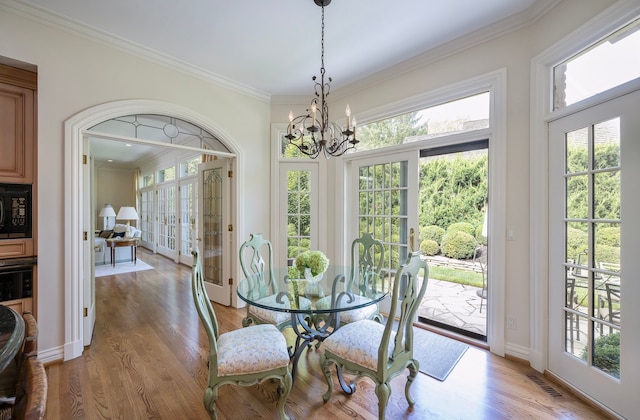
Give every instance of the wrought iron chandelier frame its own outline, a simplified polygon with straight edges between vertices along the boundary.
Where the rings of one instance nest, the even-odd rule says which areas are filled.
[[[320,82],[315,75],[311,78],[314,82],[315,96],[305,114],[294,117],[291,111],[289,115],[289,124],[285,138],[302,153],[315,160],[322,152],[327,159],[332,156],[338,157],[355,148],[359,141],[356,139],[355,130],[356,123],[355,118],[351,119],[349,104],[346,108],[346,129],[342,129],[339,124],[329,121],[329,113],[327,99],[330,92],[330,84],[333,80],[329,77],[325,83],[324,49],[325,16],[324,7],[330,4],[332,0],[314,0],[315,4],[321,7],[322,11],[321,24],[321,55]]]

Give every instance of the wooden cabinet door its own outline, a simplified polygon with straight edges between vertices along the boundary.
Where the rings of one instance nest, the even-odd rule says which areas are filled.
[[[0,150],[0,182],[17,183],[34,183],[34,161],[35,151],[34,145],[35,141],[34,90],[0,82]]]

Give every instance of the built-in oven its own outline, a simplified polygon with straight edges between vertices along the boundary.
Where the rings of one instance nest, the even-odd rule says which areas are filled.
[[[32,238],[32,185],[28,184],[14,184],[0,183],[0,239]]]
[[[33,287],[34,269],[37,263],[37,258],[21,258],[19,259],[12,259],[0,260],[0,302],[18,299],[28,298],[33,296]]]

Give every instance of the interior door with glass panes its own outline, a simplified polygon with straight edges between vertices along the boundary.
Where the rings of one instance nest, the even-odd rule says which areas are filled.
[[[176,239],[177,226],[176,191],[175,183],[172,182],[167,185],[160,184],[157,189],[158,199],[158,220],[157,253],[168,257],[175,260],[177,258]]]
[[[151,187],[146,187],[141,191],[140,212],[140,219],[139,221],[141,233],[141,241],[140,245],[154,252],[156,251],[155,230],[155,199],[154,201],[155,194],[155,190],[152,185]]]
[[[562,118],[550,124],[549,157],[549,370],[593,398],[627,418],[636,417],[637,391],[640,387],[640,366],[637,355],[640,342],[640,330],[636,322],[640,317],[640,306],[634,303],[640,296],[640,282],[637,278],[635,262],[640,246],[640,196],[638,185],[640,178],[640,120],[638,110],[640,90]]]
[[[195,240],[197,236],[197,179],[193,178],[186,180],[181,180],[179,189],[180,199],[180,215],[179,219],[180,245],[179,261],[184,264],[188,265],[192,265],[193,258],[191,253],[192,249],[195,245]]]
[[[231,304],[231,295],[232,291],[230,283],[231,233],[229,226],[230,220],[230,159],[219,158],[213,161],[200,164],[198,170],[198,229],[197,243],[201,258],[206,291],[209,297],[213,301],[227,306]]]

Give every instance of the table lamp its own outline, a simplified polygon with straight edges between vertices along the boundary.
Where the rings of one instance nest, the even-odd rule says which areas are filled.
[[[111,204],[105,204],[105,205],[100,211],[98,216],[103,218],[103,230],[107,230],[110,229],[110,223],[109,218],[117,216]]]
[[[132,220],[138,220],[139,218],[135,208],[125,206],[120,208],[118,213],[116,217],[117,220],[126,220],[127,230],[125,236],[129,238],[131,237],[130,222]]]

